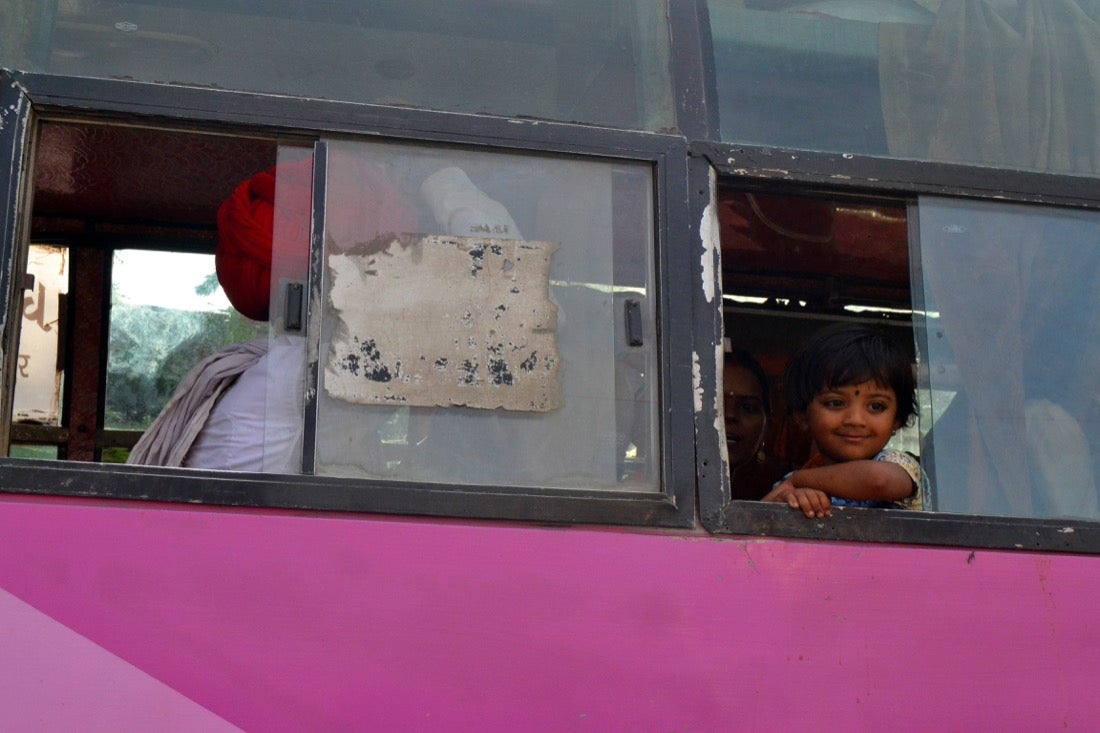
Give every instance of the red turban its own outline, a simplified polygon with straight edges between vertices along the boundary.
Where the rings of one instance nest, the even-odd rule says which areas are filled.
[[[222,204],[218,213],[219,239],[215,257],[218,279],[232,305],[247,318],[262,321],[268,319],[275,203],[276,169],[272,168],[243,181]],[[308,160],[278,168],[279,186],[288,186],[287,196],[280,190],[280,204],[285,204],[280,211],[280,240],[286,240],[294,253],[308,253],[312,162]]]
[[[231,304],[247,318],[263,321],[268,319],[271,282],[273,233],[275,218],[276,178],[278,185],[278,229],[274,233],[280,258],[285,260],[279,276],[304,277],[308,269],[311,212],[313,163],[311,158],[261,172],[242,182],[218,210],[219,240],[216,251],[216,267],[218,278]],[[340,240],[350,237],[368,241],[382,232],[416,232],[417,218],[390,183],[376,170],[355,155],[334,155],[330,161],[330,176],[327,207],[331,213],[339,214],[333,223],[340,232],[330,232],[330,238]],[[335,241],[337,248],[347,243]]]

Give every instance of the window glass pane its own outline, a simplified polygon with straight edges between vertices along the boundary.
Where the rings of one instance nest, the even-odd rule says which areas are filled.
[[[106,429],[145,430],[157,416],[185,374],[198,362],[232,343],[245,341],[258,335],[257,324],[244,318],[230,306],[216,279],[213,255],[128,249],[115,252],[112,265],[110,336],[107,364],[107,382],[104,424]]]
[[[652,168],[648,165],[385,145],[331,142],[328,167],[316,451],[317,473],[455,483],[647,490],[658,489],[656,332],[654,325]]]
[[[1098,518],[1096,455],[1100,442],[1100,301],[1096,296],[1100,218],[1093,212],[927,198],[919,201],[921,297],[926,316],[920,323],[921,376],[933,426],[926,437],[926,467],[932,475],[939,511],[1017,516]]]
[[[874,154],[913,159],[982,164],[1028,170],[1091,174],[1099,170],[1100,150],[1094,101],[1100,88],[1100,11],[1094,3],[1066,0],[942,2],[926,0],[841,0],[792,2],[788,0],[709,0],[719,102],[720,132],[722,140],[826,151]]]
[[[479,0],[445,4],[432,0],[164,0],[41,3],[17,1],[15,10],[0,12],[12,18],[0,26],[0,65],[53,73],[184,84],[327,99],[587,122],[655,130],[673,125],[664,3],[656,0],[618,0],[595,3],[584,0]]]

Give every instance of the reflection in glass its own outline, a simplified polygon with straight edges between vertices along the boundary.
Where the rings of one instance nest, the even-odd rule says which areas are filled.
[[[0,23],[0,67],[60,74],[182,84],[332,100],[395,105],[460,112],[523,116],[655,130],[673,126],[664,2],[646,0],[528,2],[517,0],[470,0],[460,3],[440,3],[435,0],[248,0],[81,2],[44,3],[17,0],[14,9],[0,12]]]
[[[873,154],[886,153],[877,68],[876,24],[868,22],[829,17],[821,14],[754,9],[758,4],[726,0],[710,0],[709,4],[719,108],[720,136],[722,140],[793,148]]]
[[[451,483],[656,490],[656,340],[652,276],[652,183],[650,166],[385,145],[329,143],[325,230],[324,291],[316,413],[317,473]],[[638,307],[638,344],[631,345],[626,329],[626,308]]]
[[[834,152],[847,152],[1066,173],[1095,174],[1100,167],[1100,138],[1095,134],[1100,56],[1100,9],[1093,3],[1076,0],[929,2],[922,0],[835,0],[827,2],[764,0],[709,0],[722,140]]]
[[[1035,517],[1099,517],[1096,467],[1100,438],[1100,302],[1094,294],[1100,267],[1095,243],[1100,239],[1100,221],[1094,213],[937,199],[921,199],[919,206],[920,252],[925,317],[919,323],[923,386],[935,395],[924,465],[931,473],[940,511]]]

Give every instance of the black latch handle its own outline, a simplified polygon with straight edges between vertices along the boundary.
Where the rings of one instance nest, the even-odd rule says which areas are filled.
[[[643,346],[643,334],[641,310],[641,303],[636,299],[626,299],[624,305],[626,333],[627,337],[627,344],[632,347]]]

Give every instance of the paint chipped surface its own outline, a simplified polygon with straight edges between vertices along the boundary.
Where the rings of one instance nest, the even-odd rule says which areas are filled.
[[[719,442],[721,460],[727,475],[729,470],[729,460],[728,445],[725,438],[724,391],[724,369],[725,349],[721,341],[715,345],[716,378],[716,387],[714,393],[715,411],[714,428],[720,437]]]
[[[692,370],[694,403],[694,409],[696,413],[702,412],[703,406],[703,389],[701,371],[701,366],[698,352],[693,351],[692,356]]]
[[[365,254],[333,254],[327,259],[332,285],[329,297],[338,324],[325,364],[324,390],[335,399],[361,404],[398,404],[414,406],[449,406],[543,412],[562,407],[562,392],[558,378],[557,311],[549,297],[549,268],[558,245],[552,242],[432,235],[400,235],[374,246]]]
[[[716,211],[716,204],[713,197],[704,210],[700,223],[700,236],[703,247],[701,258],[702,272],[702,287],[706,302],[710,303],[714,301],[716,290],[716,271],[717,253],[720,245],[719,238],[719,226]]]

